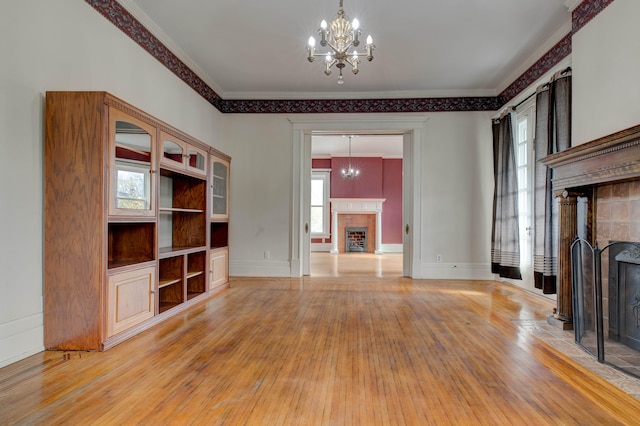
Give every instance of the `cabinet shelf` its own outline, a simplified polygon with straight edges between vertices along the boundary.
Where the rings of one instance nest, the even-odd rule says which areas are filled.
[[[187,279],[190,279],[201,275],[205,272],[203,271],[196,271],[192,272],[188,272],[187,275]]]
[[[162,302],[162,300],[159,304],[159,312],[162,313],[181,304],[181,302]]]
[[[188,254],[204,250],[206,246],[179,247],[178,247],[173,246],[171,247],[161,247],[159,250],[159,259],[164,259],[166,258]]]
[[[160,207],[159,210],[160,210],[160,214],[171,214],[175,212],[186,213],[202,213],[205,211],[201,209],[196,209],[176,208],[164,207]]]
[[[181,279],[179,278],[177,279],[160,279],[159,281],[158,288],[161,288],[166,287],[171,285],[176,284],[181,282]]]

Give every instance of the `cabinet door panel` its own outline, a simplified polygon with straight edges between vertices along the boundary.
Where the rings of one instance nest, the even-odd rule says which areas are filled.
[[[217,287],[224,284],[228,282],[228,249],[226,248],[211,250],[211,255],[210,288]]]
[[[155,160],[155,128],[110,106],[109,112],[110,174],[109,215],[146,216],[155,216],[154,186]]]
[[[170,139],[168,137],[165,133],[161,133],[162,154],[160,162],[163,164],[171,165],[179,168],[183,167],[183,164],[185,156],[186,155],[184,151],[185,148],[183,143],[180,143]]]
[[[150,267],[142,269],[109,276],[108,280],[109,288],[108,301],[109,305],[107,310],[109,317],[107,323],[108,327],[107,334],[108,338],[126,329],[150,318],[154,316],[155,298],[155,267]]]
[[[216,220],[228,220],[229,214],[229,202],[228,198],[229,186],[229,162],[213,157],[211,161],[212,166],[211,181],[211,219]]]

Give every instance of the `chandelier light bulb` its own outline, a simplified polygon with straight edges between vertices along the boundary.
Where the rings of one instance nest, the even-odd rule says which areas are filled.
[[[326,30],[327,28],[327,23],[324,19],[322,20],[320,25],[321,29]]]
[[[309,36],[308,45],[311,47],[315,47],[315,39],[312,35],[310,38]]]
[[[373,40],[371,35],[368,35],[366,41],[366,42],[368,45],[372,45],[373,44]]]
[[[352,22],[352,26],[354,30],[358,30],[359,28],[359,22],[357,18],[354,18]]]

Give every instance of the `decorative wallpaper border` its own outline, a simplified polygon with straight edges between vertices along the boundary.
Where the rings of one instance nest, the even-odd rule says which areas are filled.
[[[220,111],[224,113],[351,113],[368,112],[372,113],[393,112],[432,112],[455,111],[496,111],[499,107],[496,97],[459,97],[457,98],[410,98],[388,99],[359,99],[337,100],[223,100]]]
[[[527,88],[565,58],[571,54],[572,50],[572,46],[571,42],[573,33],[569,33],[540,58],[540,59],[519,77],[498,96],[498,105],[504,105]]]
[[[119,3],[115,0],[84,0],[114,25],[128,36],[139,45],[214,106],[219,109],[221,100],[220,96],[183,62]]]
[[[499,95],[495,97],[418,98],[377,99],[321,100],[224,100],[120,4],[115,0],[84,0],[91,6],[203,97],[223,113],[345,113],[368,112],[432,112],[455,111],[496,111],[520,93],[571,53],[571,45],[572,35],[615,0],[585,0],[572,12],[572,31],[561,40]]]
[[[584,0],[572,11],[572,32],[574,33],[583,27],[597,15],[615,0]]]

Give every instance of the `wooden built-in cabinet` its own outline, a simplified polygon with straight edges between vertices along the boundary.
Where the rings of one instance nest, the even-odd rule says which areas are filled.
[[[104,350],[201,300],[210,290],[228,284],[228,219],[229,157],[105,92],[46,92],[45,157],[45,200],[44,323],[46,348],[64,350]],[[213,175],[213,159],[226,165],[223,173],[215,166],[224,181],[224,215],[213,214],[222,207],[214,207],[213,187],[220,178]]]
[[[229,188],[229,179],[230,165],[229,160],[220,157],[212,156],[210,161],[211,165],[211,221],[228,221],[229,215],[229,202],[228,198]]]
[[[229,267],[228,227],[229,215],[229,191],[230,163],[229,159],[221,156],[212,155],[210,159],[211,202],[210,227],[210,268],[209,272],[210,276],[209,281],[212,288],[226,284],[229,280]]]

